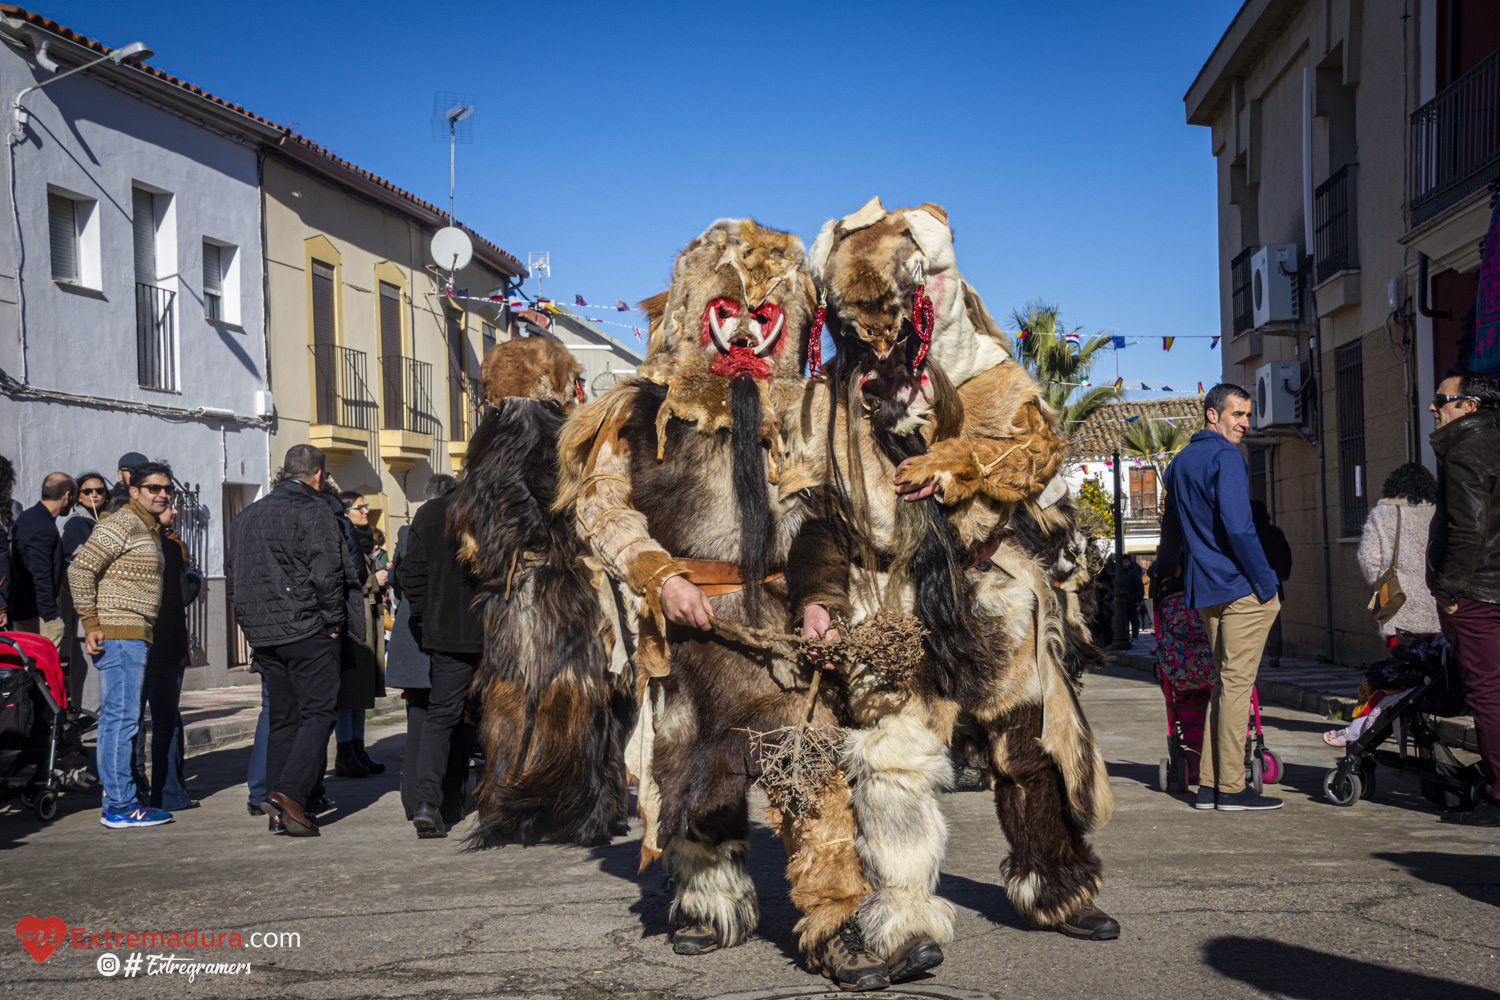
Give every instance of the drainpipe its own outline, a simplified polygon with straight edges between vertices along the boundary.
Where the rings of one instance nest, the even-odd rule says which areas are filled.
[[[1417,306],[1420,315],[1427,318],[1445,320],[1449,318],[1449,312],[1445,310],[1434,310],[1430,308],[1428,299],[1429,273],[1429,259],[1426,254],[1418,253]]]
[[[1325,444],[1324,409],[1323,343],[1321,337],[1321,323],[1317,312],[1315,292],[1309,287],[1309,300],[1314,320],[1313,353],[1317,384],[1316,406],[1317,418],[1317,444],[1319,464],[1320,510],[1324,579],[1326,650],[1329,662],[1334,662],[1334,637],[1331,562],[1331,543],[1328,522],[1328,510],[1327,465]]]

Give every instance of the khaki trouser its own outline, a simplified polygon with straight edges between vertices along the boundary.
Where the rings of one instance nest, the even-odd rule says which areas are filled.
[[[1266,638],[1280,609],[1279,597],[1265,603],[1252,594],[1237,600],[1198,609],[1213,653],[1217,674],[1204,726],[1204,742],[1200,765],[1200,788],[1216,787],[1220,793],[1235,794],[1245,788],[1244,754],[1251,696]]]
[[[14,630],[42,635],[52,641],[54,645],[58,647],[60,653],[64,637],[64,619],[60,617],[49,619],[35,618],[17,621],[13,624]]]

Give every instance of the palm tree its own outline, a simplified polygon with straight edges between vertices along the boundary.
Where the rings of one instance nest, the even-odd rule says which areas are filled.
[[[1067,334],[1077,332],[1081,326],[1069,330],[1059,322],[1059,306],[1035,298],[1027,303],[1024,310],[1012,310],[1010,317],[1013,324],[1027,335],[1015,339],[1014,353],[1017,360],[1041,385],[1046,401],[1062,415],[1067,434],[1074,433],[1093,414],[1109,403],[1123,400],[1123,394],[1111,385],[1090,387],[1066,384],[1087,382],[1100,352],[1112,344],[1111,336],[1102,334],[1082,339],[1077,346],[1065,340]]]
[[[1165,419],[1146,416],[1127,426],[1121,438],[1122,450],[1126,455],[1142,459],[1156,470],[1159,482],[1164,473],[1166,467],[1179,451],[1186,446],[1193,433],[1198,429],[1189,417],[1175,418],[1170,422]]]

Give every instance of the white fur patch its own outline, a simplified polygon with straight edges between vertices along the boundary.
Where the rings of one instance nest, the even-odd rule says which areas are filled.
[[[838,224],[846,232],[851,232],[868,227],[885,218],[887,212],[878,196],[874,196],[855,212],[843,217]]]
[[[738,945],[748,938],[758,924],[758,900],[754,886],[747,872],[748,841],[732,840],[708,846],[680,837],[673,840],[669,864],[677,880],[677,891],[670,908],[674,925],[705,923],[714,927],[723,947]]]

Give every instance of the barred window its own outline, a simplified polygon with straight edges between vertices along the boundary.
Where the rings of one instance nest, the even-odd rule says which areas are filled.
[[[1363,397],[1362,343],[1358,341],[1336,350],[1336,400],[1338,423],[1338,456],[1343,536],[1357,535],[1362,531],[1367,511],[1365,480],[1365,429]]]

